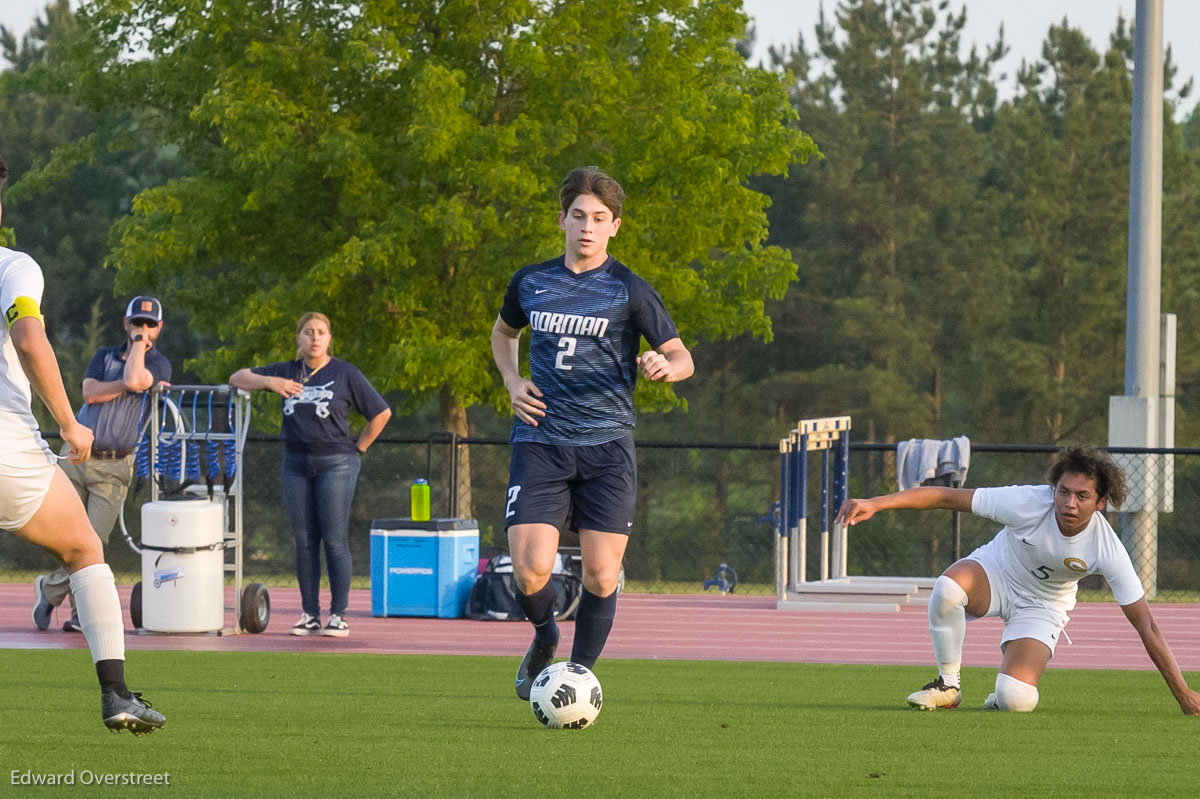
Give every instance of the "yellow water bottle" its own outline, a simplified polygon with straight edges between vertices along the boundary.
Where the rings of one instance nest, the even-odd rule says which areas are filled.
[[[416,479],[411,486],[411,520],[416,521],[430,521],[430,487],[427,479]]]

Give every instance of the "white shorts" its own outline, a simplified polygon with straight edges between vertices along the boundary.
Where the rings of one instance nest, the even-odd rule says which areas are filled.
[[[0,529],[16,531],[26,526],[40,508],[49,489],[57,466],[50,449],[45,448],[6,453],[0,464]]]
[[[1004,620],[1005,624],[1001,640],[1001,651],[1008,641],[1024,638],[1030,638],[1041,642],[1049,648],[1052,656],[1069,618],[1064,608],[1031,595],[1027,589],[1006,578],[992,541],[973,551],[967,558],[979,563],[985,570],[990,585],[991,599],[987,617],[998,617]]]

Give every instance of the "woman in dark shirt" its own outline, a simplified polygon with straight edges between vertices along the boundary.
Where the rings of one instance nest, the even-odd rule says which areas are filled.
[[[285,443],[282,472],[283,496],[296,546],[296,566],[303,607],[303,615],[291,631],[293,635],[317,634],[344,638],[349,632],[346,615],[352,570],[348,533],[351,507],[362,456],[387,423],[392,413],[385,400],[355,366],[330,356],[331,330],[327,316],[312,311],[302,316],[297,323],[297,360],[240,369],[228,379],[231,386],[245,390],[271,390],[283,397],[283,419],[281,435]],[[322,629],[319,608],[320,550],[323,543],[331,588],[330,616]],[[347,414],[352,408],[368,420],[358,437],[351,437]]]

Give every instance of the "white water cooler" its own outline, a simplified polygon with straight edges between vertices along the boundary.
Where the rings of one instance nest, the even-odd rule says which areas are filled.
[[[224,537],[225,521],[224,502],[220,497],[215,501],[193,495],[180,498],[161,499],[142,505],[142,628],[155,632],[188,633],[218,632],[224,625],[225,608],[224,589]]]

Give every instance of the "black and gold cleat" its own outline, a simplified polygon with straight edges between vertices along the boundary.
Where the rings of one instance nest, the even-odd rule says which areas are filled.
[[[128,700],[113,691],[102,692],[102,715],[105,726],[115,733],[128,729],[136,736],[150,733],[164,726],[166,719],[162,714],[152,709],[149,702],[143,699],[141,694],[133,692]]]
[[[931,711],[937,709],[953,709],[959,706],[962,698],[960,686],[947,686],[940,674],[935,680],[928,683],[919,691],[915,692],[907,697],[907,704],[911,707],[922,710]]]

